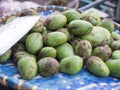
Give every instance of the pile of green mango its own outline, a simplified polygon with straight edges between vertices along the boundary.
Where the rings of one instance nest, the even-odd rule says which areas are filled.
[[[81,13],[75,10],[68,10],[61,13],[56,13],[48,15],[46,18],[41,18],[31,30],[31,31],[26,34],[23,38],[4,54],[0,57],[0,62],[3,63],[7,61],[10,57],[12,57],[15,64],[17,65],[19,73],[20,73],[23,79],[32,79],[38,74],[44,77],[54,76],[53,75],[59,72],[69,74],[77,74],[83,67],[87,71],[94,75],[101,77],[114,76],[112,77],[120,78],[120,36],[118,33],[114,32],[114,24],[112,20],[107,18],[102,20],[101,19],[99,15],[95,12],[91,10],[86,10],[85,12]],[[8,23],[9,23],[11,19],[9,18],[7,22]]]

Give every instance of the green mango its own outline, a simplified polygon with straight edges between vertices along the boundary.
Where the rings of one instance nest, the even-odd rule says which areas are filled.
[[[96,33],[102,35],[106,40],[106,41],[110,40],[111,36],[109,31],[108,30],[104,28],[99,26],[95,26],[92,31],[92,33]]]
[[[120,59],[120,50],[117,50],[113,51],[112,55],[112,59]]]
[[[111,49],[114,51],[115,50],[120,50],[120,40],[116,41],[113,41],[111,45]]]
[[[28,53],[24,51],[19,51],[15,53],[13,57],[13,60],[16,65],[18,61],[19,60],[21,59],[19,58],[25,57],[29,54]]]
[[[31,54],[27,53],[29,52],[22,51],[18,51],[20,52],[15,53],[13,59],[14,63],[17,64],[19,60],[23,57],[29,56],[34,58],[36,61],[37,57],[35,55]]]
[[[41,21],[39,21],[32,27],[31,32],[41,32],[45,29],[46,29]]]
[[[111,37],[106,43],[106,44],[110,46],[113,41],[115,40]]]
[[[83,59],[78,56],[68,56],[70,57],[63,58],[60,62],[60,71],[64,73],[70,74],[74,74],[78,73],[81,69],[83,65]]]
[[[75,48],[75,50],[76,54],[84,59],[85,59],[91,56],[92,52],[92,47],[89,41],[85,40],[82,40],[78,42]]]
[[[92,24],[89,22],[82,20],[75,20],[69,23],[69,31],[72,35],[79,36],[87,34],[91,32],[93,28]]]
[[[51,47],[45,47],[41,49],[38,56],[39,60],[40,58],[49,57],[56,58],[56,53],[57,53],[55,48]]]
[[[52,32],[47,34],[46,34],[44,38],[44,43],[48,46],[52,46],[52,47],[60,45],[66,42],[67,41],[67,37],[64,33],[60,32]]]
[[[79,41],[81,41],[81,38],[75,37],[71,39],[69,43],[70,43],[73,48],[75,49],[76,46]]]
[[[105,45],[106,43],[106,39],[100,34],[91,32],[90,34],[87,34],[83,36],[82,37],[83,40],[88,40],[91,44],[94,48],[95,47],[102,45]]]
[[[101,23],[101,19],[98,13],[97,13],[91,9],[89,9],[81,13],[81,19],[88,21],[94,25],[95,26],[102,24]]]
[[[108,60],[110,57],[112,53],[112,52],[111,48],[107,45],[103,45],[105,46],[99,46],[94,49],[93,54],[93,55],[97,56],[103,60],[104,61]]]
[[[93,74],[100,77],[107,77],[108,76],[110,72],[107,66],[103,61],[103,59],[102,61],[99,57],[95,56],[92,56],[88,58],[86,62],[86,66],[89,71]]]
[[[59,64],[57,60],[53,58],[49,57],[46,57],[41,59],[37,62],[38,66],[38,70],[40,75],[46,77],[52,76],[57,73],[59,72]]]
[[[25,57],[23,57],[19,60],[17,65],[19,73],[21,74],[22,78],[28,80],[33,79],[36,75],[38,70],[37,65],[35,58],[27,56]]]
[[[53,14],[55,15],[50,15],[46,18],[45,25],[47,29],[52,30],[56,30],[63,27],[63,25],[64,27],[67,22],[67,18],[63,15],[59,14]]]
[[[25,44],[28,52],[32,54],[36,54],[43,46],[43,38],[41,34],[39,33],[32,33],[30,34],[29,34],[26,40]]]
[[[20,51],[25,51],[26,50],[24,44],[20,43],[16,43],[11,49],[12,49],[12,56],[14,56],[14,54]]]
[[[120,34],[116,32],[112,32],[111,35],[111,37],[115,40],[120,40]]]
[[[79,12],[73,9],[69,10],[67,10],[62,13],[64,15],[67,17],[67,23],[69,23],[74,20],[79,20],[81,17]]]
[[[74,37],[69,33],[68,28],[61,28],[56,31],[61,32],[63,32],[67,37],[67,41],[68,41],[72,40],[70,39]]]
[[[105,62],[108,67],[110,71],[110,75],[116,78],[120,78],[120,60],[109,60]]]
[[[113,23],[112,19],[108,18],[104,18],[106,19],[103,19],[100,25],[100,26],[106,28],[111,34],[114,30],[114,21]]]
[[[0,56],[0,63],[2,63],[7,62],[11,55],[11,49],[9,49],[9,50],[4,53],[4,54]]]
[[[41,33],[44,38],[45,36],[45,35],[51,32],[52,32],[52,31],[44,29]]]
[[[60,45],[56,47],[55,46],[57,53],[57,58],[60,60],[66,57],[72,56],[75,55],[73,47],[68,43],[63,43],[65,44]]]

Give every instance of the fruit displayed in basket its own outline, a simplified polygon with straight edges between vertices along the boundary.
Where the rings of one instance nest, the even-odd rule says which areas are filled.
[[[90,22],[95,26],[102,24],[101,23],[101,19],[98,13],[92,10],[93,9],[89,9],[87,10],[82,13],[81,12],[81,17],[82,19]]]
[[[78,42],[75,48],[75,50],[76,54],[84,59],[85,59],[91,56],[92,52],[92,47],[89,41],[85,40],[80,40],[82,41]]]
[[[70,56],[62,59],[60,62],[60,71],[66,73],[70,74],[74,74],[78,73],[81,69],[83,65],[83,59],[81,57],[77,56],[73,55],[75,56]]]
[[[44,38],[44,41],[45,45],[49,46],[53,46],[54,47],[62,44],[66,42],[67,41],[67,37],[64,33],[60,32],[51,32],[47,34],[46,34]]]
[[[107,29],[110,33],[114,31],[114,22],[110,19],[106,18],[104,19],[103,19],[100,26],[101,26]]]
[[[11,49],[12,49],[12,56],[14,56],[14,54],[20,51],[25,51],[25,47],[24,44],[20,43],[16,43]]]
[[[103,60],[103,61],[107,61],[110,57],[112,53],[112,52],[111,48],[107,45],[103,45],[105,46],[100,46],[96,47],[93,51],[93,55],[97,56]]]
[[[43,38],[41,34],[39,33],[32,33],[29,35],[28,36],[26,40],[26,43],[25,44],[28,52],[32,54],[34,54],[38,52],[43,46]]]
[[[77,36],[79,36],[87,34],[91,32],[93,28],[92,24],[86,21],[82,20],[75,20],[69,23],[69,31],[72,35]]]
[[[111,35],[111,36],[113,39],[114,40],[120,40],[120,34],[116,32],[112,32]]]
[[[46,20],[45,23],[46,28],[52,30],[56,30],[63,27],[63,25],[64,27],[67,22],[67,18],[63,15],[59,14],[54,14],[56,15],[49,15]]]
[[[69,43],[65,43],[56,47],[57,55],[58,60],[60,60],[66,57],[72,56],[76,54],[75,53],[73,48]]]
[[[114,52],[114,50],[119,50],[120,48],[120,40],[116,40],[118,41],[113,41],[111,44],[111,48]]]
[[[20,73],[22,77],[22,78],[27,80],[31,79],[36,76],[38,69],[37,64],[35,58],[28,56],[20,58],[20,60],[19,60],[17,65],[18,69],[18,70]]]
[[[40,21],[38,21],[31,30],[31,32],[42,32],[45,28],[42,22]]]
[[[108,67],[110,71],[110,75],[117,78],[120,78],[120,67],[119,69],[120,65],[120,60],[109,60],[105,62]]]
[[[10,58],[12,50],[11,52],[11,49],[9,49],[9,50],[4,53],[4,54],[0,56],[0,63],[4,63],[4,62],[8,61],[9,57]]]
[[[56,58],[56,53],[57,53],[55,48],[51,47],[45,47],[41,49],[38,56],[39,60],[40,58],[49,57]]]
[[[114,59],[120,59],[120,50],[117,50],[113,51],[111,58]]]
[[[101,77],[105,77],[109,75],[110,72],[107,66],[103,61],[103,60],[96,56],[92,56],[88,58],[86,62],[86,66],[89,71],[94,74]]]
[[[68,28],[61,28],[56,31],[63,32],[67,37],[67,41],[68,41],[72,40],[70,39],[73,38],[73,37],[68,30]]]
[[[59,64],[57,60],[53,58],[49,57],[46,57],[41,59],[37,62],[38,64],[38,70],[39,68],[38,72],[41,73],[39,74],[45,77],[51,76],[57,73],[58,71],[59,73]]]
[[[101,19],[98,14],[92,11],[86,11],[82,13],[78,13],[80,12],[73,10],[69,10],[61,13],[57,13],[51,14],[46,17],[40,19],[26,35],[20,40],[9,50],[1,56],[0,57],[0,63],[3,63],[12,58],[14,63],[15,63],[22,78],[28,80],[34,78],[37,74],[42,76],[45,77],[49,77],[54,75],[58,73],[58,72],[73,75],[71,74],[75,74],[79,73],[82,68],[84,68],[86,72],[88,72],[96,76],[102,77],[106,77],[110,75],[113,77],[120,78],[120,71],[119,67],[120,63],[120,35],[116,32],[114,32],[114,25],[112,20],[110,19]],[[31,11],[33,10],[28,10],[30,15],[34,14],[35,13]],[[10,22],[8,18],[8,21]]]
[[[66,16],[67,20],[67,23],[69,23],[74,20],[79,20],[81,17],[80,13],[78,11],[74,10],[68,10],[62,13],[62,14]]]
[[[106,40],[102,35],[98,33],[90,32],[90,33],[83,36],[82,37],[83,40],[86,40],[90,42],[93,47],[102,46],[106,44]]]

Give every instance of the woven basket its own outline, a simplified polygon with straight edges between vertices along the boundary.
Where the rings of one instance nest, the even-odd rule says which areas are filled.
[[[82,69],[79,73],[75,75],[71,75],[60,73],[54,75],[54,76],[46,78],[42,77],[39,75],[38,75],[34,78],[31,80],[23,80],[19,74],[17,69],[12,60],[10,60],[6,63],[2,64],[0,64],[0,83],[5,86],[11,87],[20,90],[106,90],[112,90],[112,89],[116,90],[120,89],[120,80],[110,77],[103,78],[97,77],[89,73],[84,69]],[[55,11],[64,11],[71,8],[57,6],[41,6],[34,8],[37,12],[39,12],[43,15],[45,16]],[[4,16],[0,18],[2,24],[6,19],[11,16],[19,16],[21,12],[22,11],[17,11],[19,12],[14,12],[8,15]],[[115,28],[115,32],[120,32],[116,29],[118,28]],[[119,26],[117,23],[116,26],[116,27],[120,27]]]

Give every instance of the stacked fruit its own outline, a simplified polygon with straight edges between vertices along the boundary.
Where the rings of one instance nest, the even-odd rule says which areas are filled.
[[[45,18],[41,18],[26,36],[25,36],[2,56],[0,56],[0,62],[2,63],[7,61],[10,57],[12,53],[12,55],[14,63],[16,64],[20,73],[24,80],[25,79],[31,79],[36,76],[37,72],[42,76],[46,77],[51,76],[59,72],[70,74],[75,74],[77,73],[83,68],[87,69],[88,71],[97,76],[104,77],[108,76],[109,74],[114,77],[119,78],[120,78],[120,36],[118,33],[114,32],[114,24],[112,20],[110,19],[103,19],[102,21],[98,14],[92,11],[93,10],[88,10],[80,14],[80,13],[75,10],[67,10],[67,11],[60,13],[54,13],[50,15]],[[8,23],[13,19],[9,18],[7,22]]]

